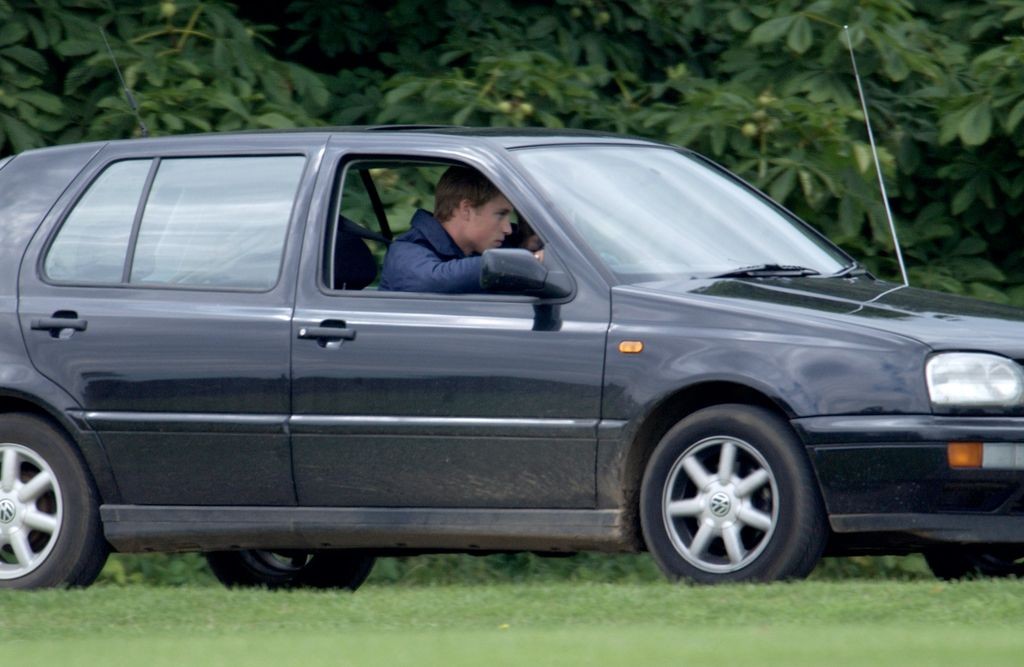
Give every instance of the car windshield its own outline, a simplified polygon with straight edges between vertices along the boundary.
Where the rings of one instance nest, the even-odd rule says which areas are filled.
[[[680,277],[802,275],[837,274],[852,263],[848,258],[807,226],[736,179],[693,156],[672,148],[618,145],[529,147],[515,154],[558,209],[621,282],[631,283]]]

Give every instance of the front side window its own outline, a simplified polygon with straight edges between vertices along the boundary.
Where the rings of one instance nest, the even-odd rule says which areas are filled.
[[[50,281],[86,283],[122,283],[127,274],[129,284],[242,289],[269,289],[277,282],[290,217],[305,163],[302,156],[171,158],[158,160],[149,188],[145,187],[153,160],[124,161],[109,166],[76,204],[54,240],[44,262],[44,273]]]
[[[824,275],[840,272],[850,262],[841,252],[800,222],[760,195],[693,156],[667,147],[606,146],[547,146],[518,150],[516,156],[561,212],[621,282],[630,283],[667,278],[712,276],[758,265],[800,266]]]
[[[444,175],[452,166],[469,168],[465,165],[393,157],[378,159],[361,159],[343,165],[336,188],[335,212],[325,239],[323,281],[325,286],[337,290],[377,289],[381,280],[386,257],[394,246],[391,241],[410,231],[413,218],[434,217],[436,188]],[[510,217],[510,231],[502,242],[502,247],[538,250],[543,247],[543,242],[518,212],[513,210]],[[430,294],[461,293],[439,289]],[[402,268],[396,263],[391,269]]]

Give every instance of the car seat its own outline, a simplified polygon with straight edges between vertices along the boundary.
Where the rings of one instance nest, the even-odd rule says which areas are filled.
[[[343,216],[339,216],[334,249],[334,263],[333,288],[339,290],[362,290],[376,279],[378,271],[377,261],[365,240],[369,239],[386,245],[390,242],[382,235],[372,231]]]

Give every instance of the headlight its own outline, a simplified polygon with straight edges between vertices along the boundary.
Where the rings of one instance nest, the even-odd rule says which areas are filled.
[[[931,401],[934,405],[951,406],[1007,406],[1019,404],[1024,396],[1024,372],[1018,364],[1011,360],[997,355],[980,353],[940,353],[930,358],[926,365],[926,380]]]

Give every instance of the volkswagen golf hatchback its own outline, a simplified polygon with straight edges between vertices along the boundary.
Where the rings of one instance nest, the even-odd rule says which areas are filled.
[[[708,583],[802,577],[826,554],[925,552],[940,576],[1015,573],[1024,547],[1024,311],[880,281],[805,223],[720,167],[685,149],[621,136],[572,132],[393,127],[202,135],[83,144],[27,151],[0,162],[0,587],[89,585],[111,552],[204,552],[219,580],[229,585],[358,587],[378,555],[452,552],[649,551],[668,577]],[[506,247],[483,252],[479,294],[446,294],[379,290],[382,260],[417,208],[429,209],[439,174],[454,164],[479,171],[516,209]],[[542,262],[523,246],[543,247]]]

